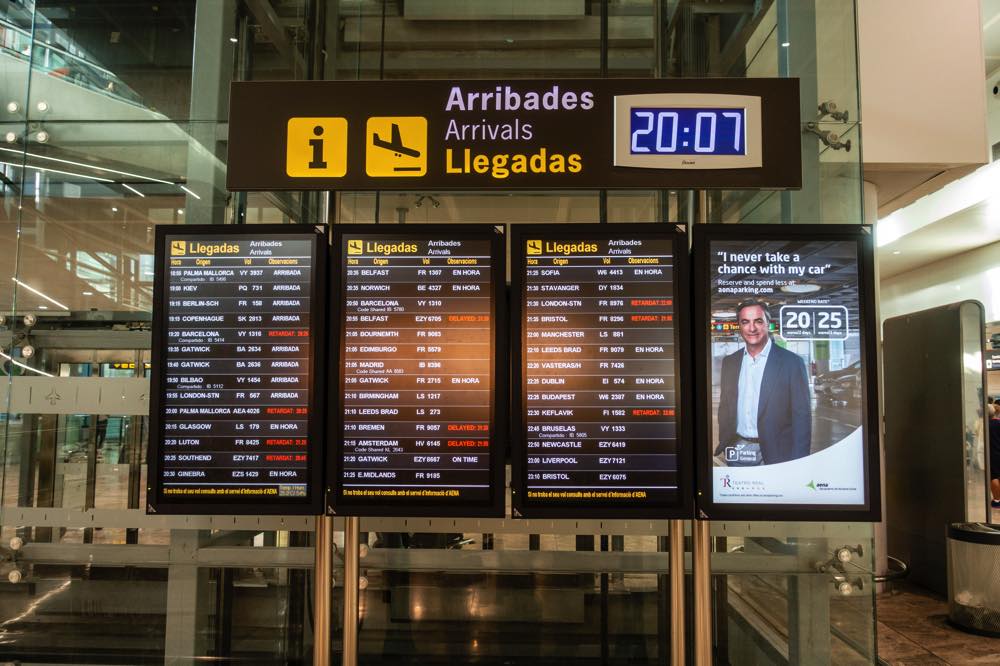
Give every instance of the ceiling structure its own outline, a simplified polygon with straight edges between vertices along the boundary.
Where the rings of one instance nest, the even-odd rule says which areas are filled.
[[[45,155],[68,155],[75,163],[54,165],[65,170],[83,171],[95,179],[124,172],[141,174],[109,188],[115,191],[87,197],[86,182],[67,177],[68,189],[83,187],[83,198],[50,198],[37,218],[52,225],[38,247],[74,226],[101,222],[114,205],[130,218],[120,237],[122,252],[134,257],[152,250],[146,223],[171,222],[184,213],[181,193],[191,142],[187,127],[169,121],[176,90],[186,89],[174,104],[179,115],[187,112],[191,66],[180,54],[189,53],[195,2],[187,0],[153,3],[74,3],[53,1],[38,5],[49,17],[54,30],[73,28],[64,38],[83,43],[143,101],[138,105],[119,88],[70,92],[71,81],[35,76],[34,93],[46,92],[52,99],[84,93],[91,108],[53,108],[49,124],[57,145],[35,146],[29,164],[52,168]],[[347,0],[339,4],[342,17],[338,66],[361,76],[377,76],[381,66],[389,77],[428,76],[429,57],[440,66],[455,66],[443,43],[463,52],[463,61],[478,72],[489,62],[527,75],[590,74],[599,66],[599,19],[592,3],[573,1],[545,4],[551,16],[476,17],[478,27],[469,44],[455,43],[457,21],[470,18],[454,15],[456,4],[432,1],[389,4],[383,37],[378,2]],[[884,279],[999,240],[1000,173],[983,175],[991,193],[965,201],[961,208],[952,207],[933,219],[934,209],[921,199],[898,212],[912,231],[880,246],[880,272]],[[253,38],[255,67],[264,77],[291,78],[302,75],[305,29],[311,23],[302,0],[253,0],[246,3]],[[563,221],[584,221],[594,209],[593,193],[556,193],[533,201],[518,195],[519,207],[497,211],[494,196],[441,197],[442,208],[413,206],[417,192],[382,197],[383,210],[401,221],[456,221],[468,214],[513,216],[536,206],[535,215]],[[647,2],[615,2],[609,21],[609,66],[615,75],[650,76],[654,43]],[[692,6],[707,20],[717,20],[723,39],[716,54],[697,54],[698,65],[710,73],[735,74],[727,54],[740,52],[763,13],[744,3],[722,2],[709,5],[681,2],[671,7]],[[948,199],[951,188],[940,185],[963,173],[890,172],[864,174],[879,185],[881,202],[903,194],[929,192],[929,202]],[[1000,0],[981,0],[985,69],[1000,86]],[[58,286],[56,298],[75,309],[114,306],[114,298],[100,302],[100,293],[79,283],[80,275],[68,271],[66,284]],[[614,193],[617,203],[628,211],[624,217],[640,219],[657,204],[645,194]],[[90,118],[96,115],[122,121],[114,124],[74,126],[72,142],[61,138],[60,118],[72,122],[77,111]],[[667,67],[691,68],[686,56],[667,43]],[[42,269],[56,258],[24,263],[21,270],[37,271],[39,280],[52,280],[52,272]],[[122,150],[133,132],[136,145],[145,145],[141,155]],[[469,3],[466,11],[490,11],[492,5]],[[144,288],[128,303],[147,304]],[[114,42],[116,31],[126,40],[121,50]],[[387,59],[380,64],[379,48],[384,43]],[[158,131],[151,150],[149,131]],[[1000,107],[1000,95],[989,99]],[[34,304],[26,293],[24,305]]]
[[[980,168],[965,168],[931,174],[924,172],[865,173],[865,179],[878,184],[880,216],[877,235],[880,278],[884,280],[1000,241],[1000,162],[995,161]],[[1000,0],[981,0],[984,58],[986,77],[989,132],[992,141],[997,141],[1000,126],[994,127],[1000,120],[1000,89],[995,95],[990,87],[1000,85]],[[904,196],[911,202],[894,210],[891,200]],[[1000,265],[1000,246],[997,247],[997,261]]]

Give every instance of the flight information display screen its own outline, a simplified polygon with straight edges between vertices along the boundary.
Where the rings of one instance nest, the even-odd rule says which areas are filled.
[[[553,517],[609,517],[682,515],[689,507],[690,447],[685,444],[681,402],[681,367],[686,341],[679,318],[687,311],[677,297],[683,297],[684,251],[677,250],[684,237],[673,225],[614,225],[605,230],[561,232],[550,227],[516,226],[511,250],[518,264],[511,277],[516,329],[515,341],[514,497],[515,515]]]
[[[504,495],[502,439],[498,430],[505,420],[499,407],[506,399],[504,340],[497,333],[503,330],[503,308],[497,306],[505,274],[501,234],[490,226],[470,232],[468,227],[422,227],[387,232],[384,227],[346,225],[337,229],[334,242],[340,251],[340,290],[336,306],[340,332],[339,361],[340,431],[330,476],[335,482],[332,512],[343,515],[387,515],[502,516]]]
[[[190,513],[312,514],[320,512],[322,419],[322,351],[316,343],[324,334],[322,300],[325,281],[326,234],[319,228],[260,225],[234,227],[192,226],[157,227],[156,251],[151,429],[149,512]]]
[[[765,225],[697,225],[694,235],[694,252],[698,262],[699,316],[697,325],[702,392],[698,403],[703,441],[699,442],[699,514],[715,519],[794,520],[878,520],[878,457],[873,344],[875,337],[872,229],[858,225],[796,225],[794,230]]]

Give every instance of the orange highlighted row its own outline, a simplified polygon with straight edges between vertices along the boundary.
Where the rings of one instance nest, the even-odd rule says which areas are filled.
[[[631,416],[675,416],[675,408],[639,408],[637,409],[631,409]]]
[[[446,444],[447,447],[455,448],[466,447],[478,447],[480,448],[489,446],[489,440],[448,440]]]
[[[266,446],[307,446],[307,439],[303,438],[273,438],[263,440]]]
[[[490,322],[490,315],[448,315],[448,322]]]

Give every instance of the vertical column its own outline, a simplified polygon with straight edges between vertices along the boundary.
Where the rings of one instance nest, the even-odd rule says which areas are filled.
[[[197,567],[197,552],[207,538],[208,532],[196,530],[171,530],[171,537],[169,554],[164,661],[165,666],[192,666],[200,661],[199,657],[205,654],[205,633],[199,630],[207,624],[209,602],[208,595],[208,570]]]
[[[693,567],[694,589],[694,666],[710,666],[712,662],[712,623],[711,574],[710,559],[711,555],[710,522],[703,520],[693,520]],[[790,663],[805,663],[792,660]]]
[[[789,663],[804,664],[831,664],[830,580],[826,575],[801,574],[788,577],[788,627],[789,631],[788,646]],[[796,547],[801,571],[809,570],[819,561],[823,561],[830,551],[827,540],[798,541],[789,539]]]
[[[189,116],[192,121],[189,131],[191,138],[188,151],[185,209],[185,222],[202,224],[221,223],[224,218],[226,203],[225,171],[223,142],[219,130],[228,117],[228,94],[232,76],[235,45],[228,39],[236,34],[236,0],[215,0],[211,2],[198,2],[196,8],[191,91],[191,107]]]
[[[325,515],[316,518],[315,542],[314,591],[314,617],[313,666],[327,666],[330,662],[331,629],[332,565],[332,517]]]
[[[57,453],[58,414],[44,414],[39,417],[38,451],[35,460],[37,473],[36,488],[37,496],[35,506],[40,507],[51,507],[55,506],[56,488],[56,474],[55,470]],[[35,527],[34,541],[44,543],[52,541],[53,529],[49,527]]]
[[[345,521],[344,554],[344,587],[343,666],[356,666],[358,654],[359,612],[359,559],[360,517],[347,517]]]
[[[670,586],[670,661],[671,666],[685,666],[685,611],[684,598],[685,576],[684,553],[684,520],[671,520],[669,526],[669,564]]]
[[[814,121],[818,114],[818,80],[816,54],[817,48],[815,0],[777,0],[778,67],[779,77],[797,77],[800,82],[800,105],[803,122]],[[812,135],[803,135],[801,145],[802,171],[802,188],[796,192],[781,191],[781,222],[786,223],[817,223],[822,222],[819,149],[816,138]]]

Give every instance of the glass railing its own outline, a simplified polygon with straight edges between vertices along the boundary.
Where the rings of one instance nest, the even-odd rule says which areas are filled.
[[[78,55],[72,53],[58,46],[36,42],[34,58],[31,64],[34,70],[69,82],[112,98],[143,108],[147,108],[140,95],[111,71]],[[31,54],[32,41],[30,32],[0,19],[0,52],[28,62]]]

